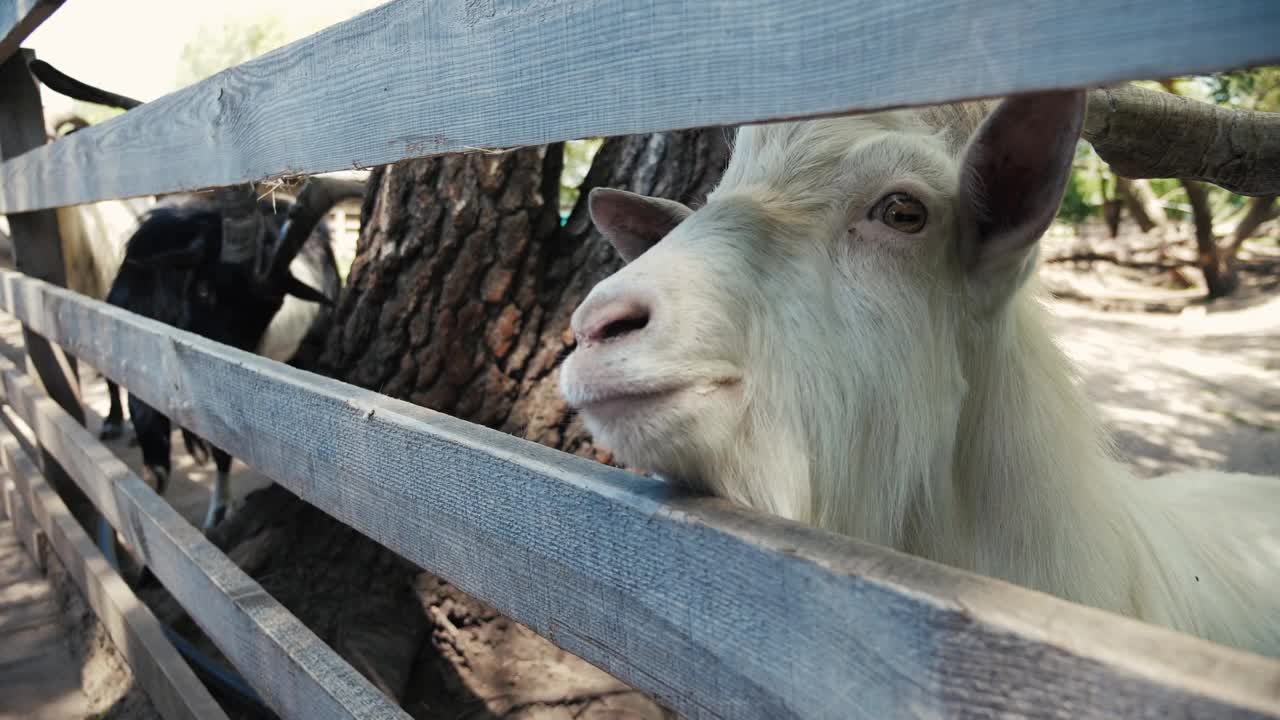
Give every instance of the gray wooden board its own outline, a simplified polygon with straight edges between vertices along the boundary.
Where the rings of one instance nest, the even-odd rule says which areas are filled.
[[[171,720],[179,718],[226,720],[226,715],[165,635],[159,621],[135,595],[72,516],[66,506],[43,478],[33,462],[15,438],[7,432],[0,431],[0,459],[12,477],[22,498],[49,540],[51,547],[131,668],[135,679],[144,690],[161,716]]]
[[[6,160],[44,144],[46,137],[39,90],[27,66],[34,55],[30,50],[22,49],[0,64],[0,157]],[[43,210],[8,215],[14,263],[20,271],[60,285],[66,285],[65,268],[55,211]],[[39,336],[31,334],[24,328],[25,346],[36,376],[48,393],[80,422],[84,421],[75,359],[68,357]],[[42,450],[38,457],[51,483],[85,524],[94,522],[92,510],[83,496],[59,466]]]
[[[24,627],[34,620],[48,616],[55,610],[42,571],[29,547],[38,547],[39,541],[26,523],[29,518],[22,513],[22,508],[15,506],[12,521],[0,524],[0,540],[4,540],[0,555],[0,598],[0,635]],[[0,505],[9,506],[12,502],[10,490],[14,483],[6,477],[0,476]]]
[[[27,586],[32,582],[43,583],[46,558],[44,552],[47,548],[45,535],[28,511],[19,505],[19,500],[15,493],[10,492],[13,487],[13,481],[7,478],[0,486],[4,496],[0,496],[0,501],[12,519],[11,528],[14,535],[19,541],[18,549],[29,557],[37,574],[36,578],[28,578],[21,580],[10,579],[0,584],[4,588],[11,588]]]
[[[83,427],[37,389],[32,381],[5,358],[0,360],[4,399],[30,427],[38,441],[59,461],[131,547],[138,548],[150,569],[269,705],[283,718],[408,718],[406,714],[351,667],[216,548]]]
[[[4,164],[0,171],[0,211],[8,212],[214,186],[284,175],[342,170],[449,152],[538,144],[570,139],[834,114],[1063,87],[1080,87],[1265,64],[1280,59],[1280,2],[1269,0],[1202,2],[1083,0],[1073,2],[1010,0],[751,0],[397,0]]]
[[[62,4],[63,0],[0,0],[0,62],[4,61],[14,53],[28,36]]]
[[[0,720],[62,720],[89,716],[89,703],[80,686],[80,667],[71,654],[67,629],[53,600],[50,583],[37,568],[32,556],[43,552],[43,538],[22,533],[26,563],[44,590],[42,599],[14,606],[18,608],[44,608],[46,612],[40,620],[29,616],[24,624],[0,626]],[[37,521],[23,502],[13,481],[2,473],[4,502],[12,506],[13,514],[20,526],[38,527]]]
[[[0,158],[7,160],[45,143],[45,131],[38,88],[27,68],[27,63],[34,55],[27,49],[0,64],[0,146]],[[55,212],[50,211],[11,214],[7,219],[10,226],[16,268],[24,273],[65,286],[65,268]],[[41,379],[55,399],[72,413],[80,412],[79,391],[74,362],[63,362],[43,340],[27,336],[26,347]]]
[[[690,717],[777,718],[885,718],[1006,712],[1031,717],[1280,717],[1280,663],[890,551],[735,508],[722,501],[687,497],[666,485],[220,345],[6,270],[0,273],[0,306],[163,411],[335,517]],[[41,417],[41,438],[84,432],[69,422],[50,423],[51,410],[18,409]],[[15,372],[6,370],[6,390],[17,405]],[[132,477],[116,486],[142,496]]]

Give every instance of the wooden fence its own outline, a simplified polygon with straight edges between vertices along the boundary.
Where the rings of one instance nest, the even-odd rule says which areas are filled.
[[[886,4],[864,0],[398,0],[49,145],[28,128],[40,115],[22,54],[10,55],[0,73],[0,211],[9,214],[19,272],[0,271],[0,309],[23,322],[33,363],[53,400],[15,363],[0,361],[3,397],[38,445],[92,501],[271,708],[287,719],[407,716],[257,585],[85,430],[76,397],[64,387],[68,363],[39,349],[51,341],[326,512],[689,718],[871,718],[955,716],[1280,718],[1280,663],[852,540],[680,493],[662,484],[224,346],[58,288],[60,268],[48,207],[375,165],[417,156],[608,135],[811,116],[1227,69],[1280,59],[1280,3],[1268,0],[1230,2],[954,0]],[[10,53],[56,3],[0,0],[0,48]],[[348,116],[335,113],[332,97],[344,97]]]

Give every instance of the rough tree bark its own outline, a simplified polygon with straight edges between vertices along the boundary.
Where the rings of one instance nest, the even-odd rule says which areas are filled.
[[[1181,178],[1211,182],[1238,194],[1256,196],[1280,194],[1280,114],[1227,108],[1182,97],[1174,93],[1148,90],[1130,84],[1090,91],[1083,136],[1116,174],[1131,178]]]
[[[583,182],[581,199],[562,228],[557,207],[562,154],[561,146],[410,161],[374,171],[364,205],[361,240],[318,370],[350,382],[571,452],[607,461],[557,394],[557,366],[573,345],[568,319],[594,284],[617,269],[621,263],[591,225],[584,200],[592,186],[618,187],[698,204],[718,180],[729,156],[727,131],[718,129],[608,139]],[[214,538],[268,590],[415,717],[663,717],[663,710],[645,697],[349,529],[279,487],[252,494],[241,511],[215,530]]]
[[[1189,180],[1181,180],[1191,205],[1197,249],[1197,265],[1204,275],[1210,299],[1220,298],[1231,294],[1238,286],[1238,279],[1233,265],[1234,253],[1227,249],[1219,247],[1213,229],[1213,215],[1209,204],[1207,188],[1200,182]]]

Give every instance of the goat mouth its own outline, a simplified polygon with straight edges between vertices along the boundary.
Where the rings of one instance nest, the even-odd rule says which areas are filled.
[[[709,395],[726,386],[737,384],[741,380],[735,376],[710,380],[646,386],[611,385],[579,386],[571,394],[570,405],[580,411],[594,416],[617,417],[631,414],[664,402],[680,395]]]

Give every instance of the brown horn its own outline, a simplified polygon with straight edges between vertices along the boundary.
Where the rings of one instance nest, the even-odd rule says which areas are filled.
[[[286,280],[289,266],[301,249],[307,239],[332,207],[342,200],[363,197],[366,185],[359,181],[334,178],[310,177],[306,182],[289,211],[274,252],[260,276],[262,282],[269,283],[275,280]]]

